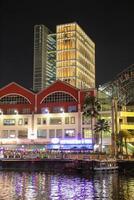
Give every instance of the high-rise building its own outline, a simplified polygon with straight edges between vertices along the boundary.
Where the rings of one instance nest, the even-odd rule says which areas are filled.
[[[86,34],[80,27],[77,23],[71,23],[69,24],[58,25],[56,29],[56,34],[51,34],[48,28],[43,25],[35,25],[34,30],[34,67],[33,88],[35,91],[39,91],[44,88],[48,87],[54,80],[59,79],[65,81],[77,88],[82,89],[95,88],[95,44]]]
[[[56,79],[56,36],[55,34],[51,34],[50,30],[45,26],[43,25],[35,25],[34,28],[34,60],[33,79],[33,90],[35,91],[39,91],[48,86]]]
[[[65,81],[78,88],[83,89],[90,88],[94,88],[95,86],[95,45],[94,43],[86,34],[80,27],[77,23],[71,23],[67,24],[59,25],[58,24],[56,32],[57,38],[56,61],[56,78]]]

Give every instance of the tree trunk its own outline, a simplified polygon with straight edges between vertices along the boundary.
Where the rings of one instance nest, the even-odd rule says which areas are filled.
[[[128,154],[127,143],[127,139],[125,137],[125,144],[126,154],[128,158]]]

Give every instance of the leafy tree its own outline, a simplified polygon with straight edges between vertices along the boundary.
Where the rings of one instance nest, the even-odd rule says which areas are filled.
[[[95,124],[95,128],[94,129],[96,133],[100,133],[100,140],[101,138],[100,142],[101,140],[100,145],[100,150],[102,153],[102,132],[106,132],[104,133],[110,132],[110,127],[107,120],[103,119],[98,119],[97,123]]]
[[[124,154],[123,153],[123,145],[124,147],[123,143],[125,143],[126,156],[127,155],[128,156],[127,140],[128,139],[132,137],[132,134],[130,133],[131,132],[125,129],[124,130],[120,130],[118,135],[118,139],[117,144],[118,142],[118,146],[120,149],[120,153]]]

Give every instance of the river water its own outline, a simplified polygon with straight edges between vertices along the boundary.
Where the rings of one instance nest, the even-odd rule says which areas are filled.
[[[117,173],[101,173],[84,175],[74,174],[65,174],[45,172],[24,172],[4,171],[0,171],[0,200],[96,200],[94,199],[101,200],[134,200],[134,176],[120,175]]]

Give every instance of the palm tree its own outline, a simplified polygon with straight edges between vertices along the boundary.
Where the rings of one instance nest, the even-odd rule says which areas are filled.
[[[123,142],[125,145],[126,155],[128,156],[127,140],[128,139],[132,137],[132,134],[129,132],[131,131],[129,131],[125,129],[126,130],[120,130],[118,136],[119,141],[117,141],[119,145],[118,145],[120,148],[120,153],[123,153]]]
[[[85,98],[83,109],[83,116],[86,118],[91,118],[91,130],[92,134],[93,146],[94,149],[94,143],[93,128],[93,119],[97,117],[99,114],[99,110],[100,112],[101,108],[100,104],[95,96],[91,96],[87,95]]]
[[[102,153],[102,132],[106,132],[104,133],[109,132],[110,132],[110,127],[108,123],[109,122],[104,119],[98,119],[97,123],[95,124],[95,128],[94,129],[96,133],[100,133],[100,150]]]

